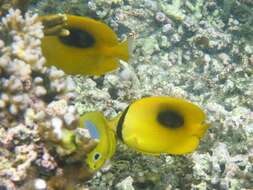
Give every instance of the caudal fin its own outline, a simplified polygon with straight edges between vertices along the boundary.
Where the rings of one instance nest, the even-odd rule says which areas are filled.
[[[118,55],[118,58],[124,61],[128,61],[132,54],[132,48],[133,40],[131,37],[122,42],[117,46],[116,45],[117,50],[116,51]]]

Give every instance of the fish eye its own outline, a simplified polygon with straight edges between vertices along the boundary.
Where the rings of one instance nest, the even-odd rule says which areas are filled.
[[[97,152],[97,153],[94,154],[94,161],[98,161],[100,159],[101,155],[101,154]]]

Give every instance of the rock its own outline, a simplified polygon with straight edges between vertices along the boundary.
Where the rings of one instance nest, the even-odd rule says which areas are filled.
[[[132,177],[130,176],[129,176],[122,181],[116,185],[116,189],[119,190],[135,190],[132,184],[133,184],[133,180],[134,181]]]

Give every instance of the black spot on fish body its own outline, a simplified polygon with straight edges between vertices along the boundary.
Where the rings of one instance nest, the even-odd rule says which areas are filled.
[[[164,110],[160,112],[159,112],[157,117],[157,121],[162,125],[165,127],[170,128],[178,128],[183,126],[184,122],[184,118],[177,112],[173,110]]]
[[[80,48],[87,48],[91,47],[95,44],[95,40],[93,36],[87,32],[83,30],[75,28],[69,28],[70,34],[68,36],[60,37],[59,38],[59,39],[62,43],[66,45],[75,47]]]

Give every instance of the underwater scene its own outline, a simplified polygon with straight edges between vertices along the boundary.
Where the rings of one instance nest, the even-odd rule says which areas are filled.
[[[253,0],[0,0],[0,190],[253,190]]]

